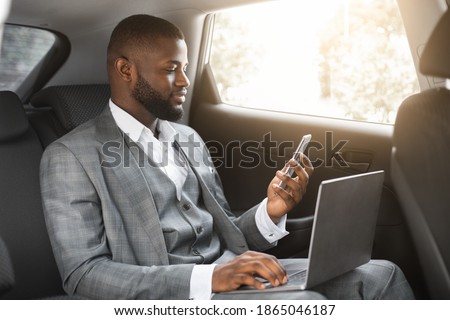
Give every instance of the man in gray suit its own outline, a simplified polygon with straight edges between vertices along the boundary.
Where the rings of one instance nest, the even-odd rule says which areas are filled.
[[[109,106],[96,118],[80,126],[47,148],[41,162],[41,184],[47,227],[66,292],[90,298],[109,299],[209,299],[212,294],[234,290],[244,284],[265,289],[256,276],[266,279],[274,286],[280,286],[288,281],[284,268],[275,257],[259,252],[274,246],[287,233],[284,227],[287,213],[301,201],[313,169],[308,157],[303,157],[302,164],[290,162],[298,176],[291,178],[278,171],[269,185],[266,199],[237,218],[231,213],[223,192],[218,174],[209,160],[209,154],[200,137],[191,128],[172,122],[180,119],[183,113],[182,108],[189,82],[185,72],[188,65],[187,49],[182,32],[168,21],[147,15],[135,15],[123,20],[113,31],[108,48],[107,64],[111,91]],[[346,276],[348,286],[335,281],[320,290],[331,298],[352,298],[364,291],[364,298],[410,298],[412,293],[400,270],[388,262],[365,267]],[[315,292],[289,293],[294,298],[320,298]],[[287,183],[287,192],[276,185],[281,179]],[[357,289],[353,283],[365,283],[364,290]]]

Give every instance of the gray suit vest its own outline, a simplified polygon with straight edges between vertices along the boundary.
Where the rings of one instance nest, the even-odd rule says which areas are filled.
[[[208,264],[214,262],[221,254],[220,240],[214,229],[214,223],[213,218],[210,213],[206,210],[203,199],[200,185],[195,174],[188,164],[188,174],[182,189],[180,202],[176,196],[176,187],[170,178],[159,168],[154,167],[145,169],[143,171],[151,190],[157,209],[164,236],[170,264],[187,264],[191,263],[200,264],[204,263]],[[149,161],[153,166],[154,164],[150,158]]]

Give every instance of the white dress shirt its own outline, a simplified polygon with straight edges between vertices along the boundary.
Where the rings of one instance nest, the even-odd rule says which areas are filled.
[[[154,161],[161,164],[159,167],[174,183],[176,187],[178,200],[181,200],[181,191],[188,173],[188,168],[186,163],[179,163],[175,162],[176,153],[172,145],[177,132],[168,121],[156,119],[151,128],[148,128],[110,100],[109,105],[111,111],[114,119],[119,128],[133,141],[140,144],[147,156],[151,156]],[[190,289],[190,298],[206,300],[211,298],[212,290],[212,275],[216,264],[195,265],[191,274]],[[278,224],[274,224],[267,213],[267,197],[260,204],[255,215],[255,219],[258,229],[266,240],[271,243],[275,242],[289,233],[285,230],[286,221],[286,216],[283,216]],[[153,136],[156,128],[159,133],[158,139]]]

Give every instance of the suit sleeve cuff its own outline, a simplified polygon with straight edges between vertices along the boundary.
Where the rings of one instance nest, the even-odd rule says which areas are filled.
[[[280,221],[276,224],[271,220],[267,212],[267,197],[261,203],[258,208],[256,212],[255,217],[257,227],[261,234],[269,243],[273,243],[279,240],[290,233],[286,229],[286,222],[287,216],[285,215],[281,217]]]
[[[212,275],[216,264],[210,264],[206,265],[195,265],[192,272],[191,276],[190,287],[190,294],[189,298],[192,300],[210,300],[212,293]]]

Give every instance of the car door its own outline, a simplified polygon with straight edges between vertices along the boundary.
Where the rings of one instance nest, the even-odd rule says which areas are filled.
[[[204,40],[204,54],[201,61],[190,112],[190,124],[202,137],[210,148],[211,155],[221,177],[225,193],[232,209],[239,213],[259,203],[265,196],[270,181],[289,159],[304,134],[313,134],[307,153],[315,168],[306,193],[299,206],[290,212],[287,227],[291,233],[279,242],[278,247],[268,252],[280,257],[306,257],[307,253],[319,183],[324,180],[368,171],[385,170],[385,177],[372,258],[388,259],[398,264],[404,271],[410,281],[418,288],[422,287],[421,273],[396,194],[393,189],[390,173],[391,140],[396,108],[404,97],[419,90],[414,68],[395,1],[374,1],[372,9],[362,6],[348,7],[348,2],[342,2],[329,12],[328,33],[319,33],[323,38],[320,43],[304,30],[318,26],[308,16],[318,17],[322,5],[333,6],[330,1],[320,1],[317,5],[277,8],[278,3],[233,10],[207,17]],[[385,17],[386,11],[394,27],[381,30],[386,21],[380,18],[367,22],[370,17]],[[318,91],[320,99],[312,99],[309,91]],[[344,110],[335,110],[332,102],[346,106]],[[374,34],[376,38],[358,43],[362,38]],[[288,69],[292,72],[277,73],[277,69]],[[301,23],[290,23],[296,19],[308,21]],[[394,44],[390,42],[391,37],[399,37]],[[382,31],[390,35],[378,37]],[[260,15],[254,21],[248,17]],[[371,59],[363,59],[363,55],[369,55]],[[299,16],[301,10],[308,12]],[[260,39],[253,44],[255,37]]]

